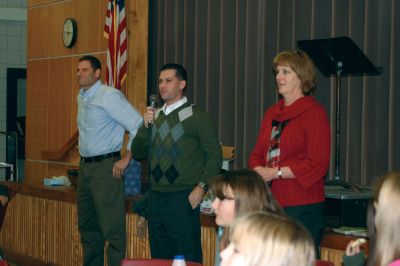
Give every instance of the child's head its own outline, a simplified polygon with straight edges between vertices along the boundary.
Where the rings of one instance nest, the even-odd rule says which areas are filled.
[[[229,172],[215,178],[212,183],[212,188],[216,197],[212,204],[212,206],[216,214],[216,223],[220,226],[226,227],[230,225],[236,217],[255,211],[268,211],[274,213],[283,214],[283,211],[273,197],[269,188],[259,175],[259,174],[252,170],[238,170]]]
[[[222,261],[220,266],[234,266],[238,265],[243,266],[289,266],[293,265],[310,266],[314,265],[315,261],[315,251],[313,241],[306,229],[300,224],[287,217],[265,212],[256,212],[238,218],[231,227],[230,234],[230,244],[221,254]]]

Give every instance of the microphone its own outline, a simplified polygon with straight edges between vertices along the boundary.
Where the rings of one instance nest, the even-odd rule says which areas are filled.
[[[157,95],[155,94],[151,94],[149,97],[150,106],[153,110],[156,106],[157,102]]]
[[[152,109],[154,111],[156,107],[157,103],[157,95],[155,94],[151,94],[149,97],[149,105]],[[153,121],[149,121],[148,124],[148,126],[151,126]]]

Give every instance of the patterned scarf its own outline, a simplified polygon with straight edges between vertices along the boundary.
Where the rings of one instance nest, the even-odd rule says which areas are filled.
[[[290,120],[287,120],[280,122],[276,120],[272,120],[272,127],[271,134],[267,156],[267,167],[275,167],[279,165],[280,157],[280,150],[279,146],[280,138],[283,128],[286,126],[289,121]]]

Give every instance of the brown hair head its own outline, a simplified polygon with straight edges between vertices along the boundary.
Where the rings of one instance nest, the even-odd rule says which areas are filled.
[[[299,50],[293,51],[285,51],[280,53],[274,58],[273,63],[273,67],[274,73],[277,73],[277,65],[283,66],[287,66],[291,68],[295,72],[299,78],[301,82],[302,88],[301,88],[304,95],[309,95],[315,89],[316,83],[316,74],[314,64],[310,57],[303,51]]]
[[[221,200],[228,198],[233,198],[235,201],[235,218],[239,217],[255,211],[262,211],[284,215],[284,212],[277,202],[274,198],[268,186],[259,174],[253,170],[245,169],[241,169],[243,170],[229,171],[222,175],[215,177],[212,181],[212,193]],[[220,241],[220,249],[222,250],[227,246],[228,242],[229,228],[225,228]]]
[[[235,216],[237,217],[255,211],[267,211],[279,214],[283,214],[283,211],[272,195],[271,191],[259,174],[253,170],[243,169],[244,170],[229,171],[222,175],[214,178],[212,182],[212,188],[215,196],[222,200],[226,198],[234,197],[235,201]],[[229,195],[228,191],[229,187],[234,195]]]

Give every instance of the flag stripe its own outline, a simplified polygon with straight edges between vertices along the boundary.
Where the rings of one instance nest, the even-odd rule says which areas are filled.
[[[104,30],[104,35],[108,40],[107,62],[106,83],[110,86],[120,89],[126,78],[127,72],[127,49],[126,26],[125,7],[124,0],[109,0],[107,7],[107,9]]]

